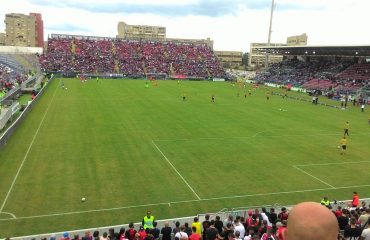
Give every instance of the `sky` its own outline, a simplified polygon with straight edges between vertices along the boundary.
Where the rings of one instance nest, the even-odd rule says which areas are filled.
[[[4,19],[6,13],[19,13],[28,14],[32,12],[41,13],[44,23],[45,40],[52,33],[115,37],[117,33],[117,25],[120,20],[132,25],[150,25],[166,27],[167,37],[174,38],[206,39],[208,37],[214,40],[214,50],[249,52],[250,42],[267,42],[272,0],[97,0],[93,1],[83,0],[1,0],[0,16]],[[287,37],[304,33],[308,34],[308,45],[370,45],[369,14],[370,0],[275,0],[275,7],[272,30],[271,42],[285,43]],[[0,23],[0,32],[5,32],[5,25],[3,19]]]

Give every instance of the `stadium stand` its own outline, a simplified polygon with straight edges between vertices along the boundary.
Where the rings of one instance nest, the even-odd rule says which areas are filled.
[[[267,239],[266,235],[275,239],[282,239],[282,233],[287,227],[287,221],[289,218],[290,212],[294,206],[280,206],[275,204],[268,206],[255,206],[228,210],[224,209],[217,213],[204,214],[200,214],[196,216],[201,224],[202,232],[205,233],[206,239],[213,240],[217,239],[211,237],[213,233],[207,230],[211,224],[216,228],[211,230],[216,231],[218,240],[235,239],[236,231],[240,233],[240,239]],[[117,240],[150,240],[161,239],[166,240],[164,236],[170,232],[171,240],[175,240],[175,235],[179,230],[175,227],[179,225],[181,230],[184,225],[192,226],[195,216],[162,220],[157,221],[158,225],[154,228],[149,230],[144,235],[144,230],[141,222],[91,229],[75,230],[71,231],[36,235],[10,238],[14,240],[22,239],[27,240],[35,239],[66,240],[70,239],[81,240],[100,240],[104,239]],[[338,201],[334,200],[327,207],[337,219],[339,228],[338,239],[358,239],[364,229],[367,229],[370,215],[370,203],[369,199],[361,199],[361,204],[356,207],[352,207],[352,200]],[[190,236],[195,233],[184,230]],[[206,221],[208,214],[209,222]],[[313,216],[317,213],[312,212]],[[222,229],[221,231],[215,229]]]
[[[256,75],[256,80],[260,82],[276,83],[282,85],[291,85],[297,87],[301,87],[306,89],[326,91],[333,90],[340,93],[354,93],[361,88],[368,86],[370,79],[370,63],[364,63],[358,64],[346,61],[338,62],[327,62],[323,61],[311,62],[303,62],[295,59],[293,60],[284,60],[283,62],[271,65],[267,71],[261,72]]]
[[[164,74],[167,76],[173,76],[180,75],[192,78],[197,78],[202,79],[216,77],[224,77],[225,73],[213,51],[209,47],[204,44],[196,44],[167,42],[145,41],[133,41],[114,39],[92,39],[60,38],[57,37],[49,39],[48,44],[47,53],[39,57],[43,72],[71,72],[77,74],[88,74],[121,73],[127,76],[147,76],[147,74]]]

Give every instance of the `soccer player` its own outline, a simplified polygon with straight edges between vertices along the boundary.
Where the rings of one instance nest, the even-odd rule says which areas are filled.
[[[266,95],[267,100],[271,99],[270,98],[270,92],[268,91],[267,90]]]
[[[185,101],[186,101],[186,95],[184,93],[182,96],[182,100]]]
[[[342,148],[341,153],[342,156],[346,151],[347,144],[348,142],[345,136],[342,136],[344,137],[340,140],[341,150]]]
[[[212,103],[215,103],[215,97],[216,96],[212,95],[211,100]]]
[[[65,89],[65,85],[63,81],[61,83],[61,88],[64,89]]]
[[[347,135],[349,138],[349,123],[350,122],[346,121],[344,129],[344,137]]]

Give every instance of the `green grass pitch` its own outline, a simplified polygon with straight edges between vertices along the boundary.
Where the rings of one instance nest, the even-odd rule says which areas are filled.
[[[308,102],[272,96],[269,101],[265,98],[266,89],[261,87],[245,98],[243,93],[252,87],[243,88],[222,82],[158,81],[158,85],[146,88],[144,80],[89,80],[85,84],[75,79],[62,79],[69,90],[62,90],[59,78],[51,83],[43,96],[11,138],[6,146],[0,150],[0,237],[17,236],[121,224],[140,221],[149,208],[158,219],[195,215],[227,208],[275,204],[286,205],[306,201],[320,201],[324,195],[332,199],[349,199],[356,190],[362,198],[369,197],[370,138],[369,109],[362,113],[351,105],[347,111],[320,105],[315,106]],[[347,154],[341,155],[337,148],[347,119],[350,123],[350,135]],[[215,103],[211,103],[211,95],[215,95]],[[288,93],[302,97],[307,96],[297,93]],[[325,99],[326,103],[339,104]],[[86,198],[86,202],[80,202],[82,197]],[[184,94],[187,101],[181,100]]]

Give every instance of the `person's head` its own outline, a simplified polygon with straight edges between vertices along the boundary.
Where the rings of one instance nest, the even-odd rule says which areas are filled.
[[[217,215],[215,219],[218,221],[220,221],[220,216]]]
[[[180,227],[180,231],[182,231],[182,233],[185,229],[185,225],[181,225]]]
[[[134,228],[134,223],[132,222],[129,223],[129,228]]]
[[[180,224],[180,222],[178,221],[176,221],[175,226],[177,228],[179,228]]]
[[[196,228],[195,226],[192,226],[192,232],[195,233],[197,229]]]
[[[230,232],[227,237],[228,239],[229,240],[235,239],[235,234],[232,232]]]
[[[227,230],[228,229],[231,229],[232,225],[229,221],[226,225]]]
[[[184,224],[185,228],[188,228],[189,226],[189,225],[186,221]]]
[[[94,239],[99,238],[99,231],[94,231],[93,233],[93,237]]]
[[[198,217],[194,217],[194,222],[198,222],[199,221]]]
[[[155,220],[153,223],[154,228],[157,227],[157,222]]]
[[[354,195],[357,195],[357,192],[353,192]]]
[[[108,234],[109,233],[105,232],[103,234],[103,238],[107,238]]]
[[[211,215],[206,214],[205,217],[206,220],[209,220],[210,216]]]
[[[151,211],[148,210],[147,213],[147,217],[150,217],[151,215]]]
[[[275,211],[275,209],[274,208],[270,208],[270,213],[274,213]]]
[[[355,217],[351,217],[350,219],[350,223],[351,225],[355,225],[356,223],[356,218]]]
[[[283,233],[284,239],[289,240],[308,240],[313,239],[330,240],[337,239],[338,232],[339,230],[338,226],[338,222],[334,214],[330,210],[318,203],[310,202],[304,202],[295,206],[291,211],[289,217],[287,228]]]
[[[167,221],[165,221],[164,224],[165,227],[169,227],[169,222]]]
[[[240,236],[240,232],[239,231],[235,231],[235,238],[238,238],[238,240]]]

